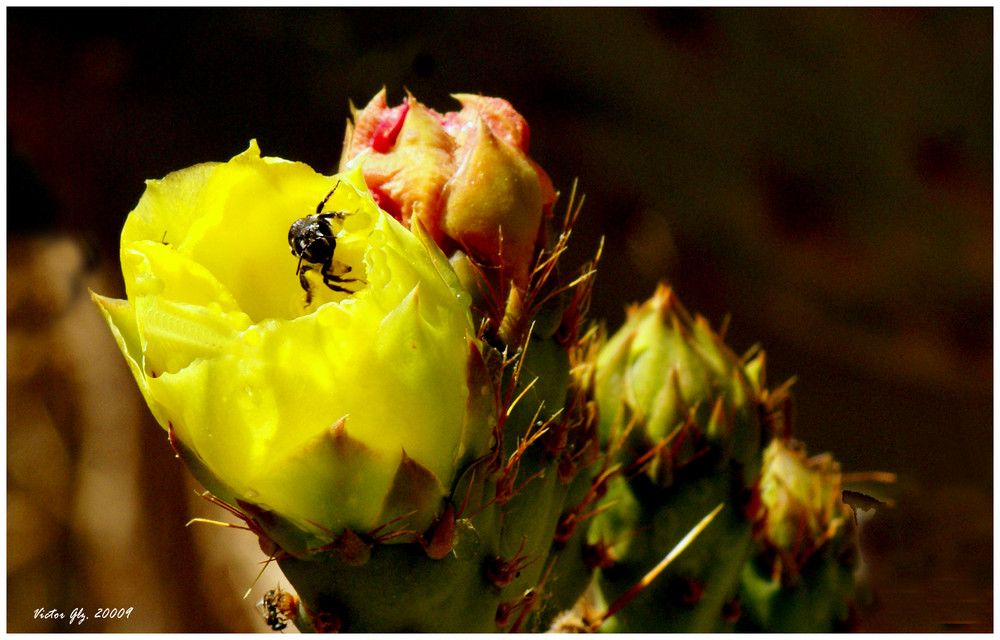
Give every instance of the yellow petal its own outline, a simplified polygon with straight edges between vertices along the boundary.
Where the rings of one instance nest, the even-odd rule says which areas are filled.
[[[158,422],[166,428],[168,419],[166,411],[158,401],[151,395],[143,365],[143,358],[140,333],[133,307],[126,301],[107,298],[91,292],[92,299],[107,322],[118,345],[147,403]]]

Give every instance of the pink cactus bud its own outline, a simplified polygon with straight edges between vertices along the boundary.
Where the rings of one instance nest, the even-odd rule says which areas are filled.
[[[525,284],[542,216],[543,199],[537,174],[523,153],[493,134],[483,119],[479,119],[475,133],[470,136],[462,149],[465,154],[458,168],[446,185],[441,223],[444,232],[479,259],[509,268],[515,282]]]
[[[468,94],[455,95],[463,109],[441,115],[408,96],[402,105],[389,108],[382,90],[361,111],[355,111],[341,163],[344,170],[359,158],[365,181],[380,207],[409,227],[418,221],[447,253],[463,249],[484,265],[503,266],[505,275],[521,287],[526,286],[543,217],[549,215],[557,194],[549,178],[528,156],[529,128],[524,118],[506,100]]]

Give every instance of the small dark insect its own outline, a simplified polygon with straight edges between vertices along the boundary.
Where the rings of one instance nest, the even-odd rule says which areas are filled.
[[[266,591],[258,606],[264,611],[266,624],[274,631],[280,631],[286,628],[290,617],[296,617],[298,604],[296,596],[283,591],[279,588]]]
[[[860,510],[866,512],[873,509],[888,507],[893,506],[891,502],[885,502],[861,492],[846,489],[842,491],[842,499],[844,503],[851,507],[855,517],[855,524],[857,521],[857,511]]]
[[[322,276],[324,284],[332,290],[350,294],[355,292],[341,285],[346,283],[359,282],[357,278],[343,278],[351,269],[348,265],[342,275],[334,272],[334,254],[336,247],[336,235],[330,220],[343,220],[349,213],[343,211],[323,212],[324,207],[339,185],[339,181],[317,206],[315,214],[311,214],[295,221],[289,229],[288,240],[293,255],[299,258],[297,273],[302,287],[306,294],[306,305],[312,301],[312,291],[305,274],[312,270],[318,270]]]

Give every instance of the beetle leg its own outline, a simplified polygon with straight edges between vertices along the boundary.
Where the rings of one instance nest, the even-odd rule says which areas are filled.
[[[340,181],[339,179],[334,187],[323,199],[319,204],[316,209],[316,214],[321,214],[323,208],[329,199],[334,193],[339,186]]]
[[[340,285],[344,283],[352,282],[356,282],[359,280],[355,278],[344,278],[331,274],[324,273],[323,276],[324,284],[332,290],[351,294],[356,293]]]
[[[312,299],[312,290],[306,277],[307,270],[304,270],[299,276],[301,286],[305,292],[305,306],[310,306]]]

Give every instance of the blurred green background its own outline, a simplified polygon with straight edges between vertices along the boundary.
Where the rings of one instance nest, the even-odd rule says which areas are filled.
[[[192,514],[226,520],[226,514],[193,497],[193,486],[143,405],[121,357],[85,294],[87,286],[116,297],[123,294],[117,259],[118,232],[148,179],[203,161],[226,161],[256,137],[264,153],[335,170],[351,101],[360,108],[384,85],[395,105],[407,91],[439,112],[457,108],[449,93],[471,92],[508,98],[531,124],[532,155],[566,195],[576,178],[587,199],[566,261],[576,267],[606,241],[591,314],[617,328],[627,304],[648,298],[659,280],[671,282],[687,307],[728,328],[727,339],[738,353],[762,343],[772,386],[795,375],[796,433],[814,452],[833,451],[846,471],[887,470],[900,476],[889,492],[897,507],[877,514],[861,530],[872,594],[863,611],[862,631],[992,631],[993,527],[993,8],[939,9],[190,9],[7,8],[7,341],[7,631],[261,631],[251,603],[281,576],[270,570],[245,601],[261,555],[250,535],[215,527],[183,527]],[[33,616],[36,608],[61,609],[135,606],[128,619],[74,624]]]

